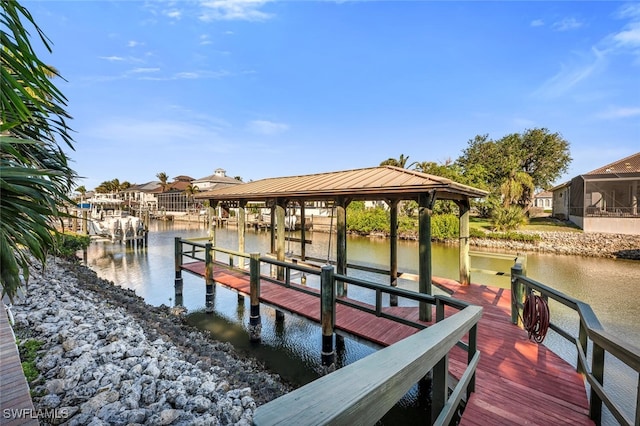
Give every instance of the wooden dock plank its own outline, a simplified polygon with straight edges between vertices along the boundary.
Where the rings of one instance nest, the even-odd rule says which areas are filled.
[[[36,414],[31,398],[29,388],[23,372],[17,346],[12,333],[6,311],[2,308],[0,314],[0,425],[4,426],[15,425],[25,426],[39,425],[39,420],[35,418]]]
[[[594,423],[588,418],[588,403],[583,378],[574,368],[543,345],[539,345],[529,340],[525,331],[510,323],[511,290],[479,285],[462,286],[454,281],[435,278],[438,284],[452,291],[452,297],[483,307],[483,315],[478,326],[478,349],[482,352],[476,376],[476,391],[471,396],[464,411],[460,425],[496,425],[529,424],[533,425],[566,424],[586,425]],[[419,330],[339,303],[336,308],[336,330],[380,346],[389,346]],[[318,296],[295,291],[262,278],[260,302],[309,319],[316,322],[320,322],[320,302]],[[249,280],[246,272],[214,267],[214,280],[224,286],[245,294],[249,294]],[[459,379],[467,365],[467,352],[455,347],[449,354],[449,372]],[[417,321],[419,311],[414,307],[385,307],[384,312]],[[182,268],[198,275],[204,275],[204,262],[184,264]],[[445,316],[453,315],[457,310],[446,307]],[[374,307],[358,301],[362,306]]]

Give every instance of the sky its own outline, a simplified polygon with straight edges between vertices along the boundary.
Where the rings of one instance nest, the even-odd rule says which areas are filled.
[[[93,1],[22,0],[54,47],[50,54],[34,39],[34,46],[44,62],[57,68],[64,79],[54,80],[67,98],[76,150],[68,152],[81,184],[89,190],[112,178],[139,184],[155,180],[158,173],[204,178],[219,168],[246,181],[274,177],[309,174],[377,166],[387,158],[409,157],[409,162],[456,160],[476,135],[487,135],[493,140],[534,128],[545,128],[569,141],[572,163],[557,184],[640,151],[640,2],[549,1],[267,1],[263,0]]]

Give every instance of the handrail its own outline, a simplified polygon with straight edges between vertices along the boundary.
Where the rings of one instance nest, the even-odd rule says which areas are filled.
[[[430,330],[432,326],[423,331],[425,324],[411,321],[383,312],[382,303],[382,292],[436,306],[436,324],[454,324],[463,320],[464,326],[440,327],[425,335],[435,335],[435,342],[442,340],[443,344],[419,355],[419,365],[427,362],[421,374],[416,373],[415,362],[402,367],[402,378],[386,377],[387,382],[400,383],[403,388],[408,386],[392,403],[396,402],[428,371],[433,369],[432,423],[447,424],[455,413],[463,394],[469,395],[475,388],[475,371],[479,358],[477,347],[477,324],[483,309],[449,297],[423,294],[333,273],[333,266],[325,265],[319,271],[315,268],[261,256],[257,253],[247,254],[214,246],[210,243],[203,244],[176,238],[175,249],[176,277],[175,281],[176,301],[182,293],[182,280],[181,276],[183,256],[195,258],[204,251],[205,257],[206,311],[210,312],[213,308],[214,283],[213,278],[213,266],[218,263],[214,261],[214,252],[220,252],[235,256],[249,258],[250,294],[250,312],[249,333],[252,341],[259,341],[261,332],[260,303],[260,280],[266,280],[299,291],[310,293],[320,299],[321,311],[320,319],[322,331],[322,359],[324,371],[333,371],[335,358],[333,340],[337,304],[345,304],[382,317],[420,329],[417,334]],[[456,345],[467,351],[467,369],[449,397],[447,352]],[[336,282],[351,284],[376,291],[376,305],[374,309],[347,297],[335,297]],[[291,270],[320,276],[320,291],[291,283]],[[278,271],[278,279],[260,276],[261,262],[284,269]],[[456,321],[445,320],[445,305],[460,309],[459,313],[452,316]],[[460,339],[468,333],[467,344]],[[413,351],[399,350],[404,354]],[[228,267],[234,269],[232,260]],[[393,359],[403,359],[394,355]],[[461,317],[460,312],[467,313]],[[389,347],[396,347],[397,343]]]
[[[579,316],[579,324],[578,337],[554,323],[550,323],[550,328],[567,340],[575,345],[578,353],[576,365],[577,371],[581,372],[591,387],[589,402],[590,406],[589,413],[591,419],[600,425],[602,414],[602,402],[621,425],[640,425],[640,348],[623,341],[605,330],[589,305],[525,276],[520,264],[516,264],[512,269],[511,285],[513,298],[512,303],[512,321],[516,324],[522,308],[525,295],[530,294],[535,291],[541,294],[543,298],[553,300],[576,311]],[[630,419],[625,415],[609,393],[604,389],[603,384],[605,365],[605,353],[609,353],[638,373],[638,389],[636,397],[635,420]],[[591,360],[587,358],[589,344],[591,340]]]
[[[426,373],[447,357],[448,352],[466,333],[475,328],[482,314],[482,308],[478,306],[469,306],[458,313],[397,343],[370,355],[259,407],[255,410],[253,420],[255,425],[303,424],[308,425],[347,424],[374,424],[407,393],[412,386],[424,377]],[[465,387],[469,385],[478,363],[480,352],[475,352],[463,376],[444,406],[438,413],[433,424],[446,426],[455,413]]]

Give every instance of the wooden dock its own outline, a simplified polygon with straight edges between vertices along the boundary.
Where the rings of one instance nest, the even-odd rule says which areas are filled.
[[[478,285],[462,286],[451,280],[433,280],[447,288],[455,298],[484,307],[483,315],[478,327],[478,348],[482,353],[476,376],[476,390],[471,396],[462,416],[461,425],[478,425],[523,424],[540,425],[561,424],[584,425],[594,424],[588,415],[588,404],[583,377],[569,364],[546,347],[530,341],[526,332],[510,322],[511,290]],[[372,315],[348,306],[337,305],[335,329],[337,333],[384,347],[397,342],[417,332],[416,328]],[[263,279],[260,283],[260,303],[316,322],[320,321],[319,290],[317,296],[293,290]],[[215,266],[213,273],[214,282],[245,295],[250,295],[250,281],[246,272]],[[458,379],[466,367],[467,353],[455,347],[449,355],[449,368],[452,375]],[[388,307],[384,310],[417,321],[418,308]],[[203,277],[205,273],[205,262],[191,262],[180,265],[182,269]],[[455,312],[451,309],[445,309],[446,316]]]
[[[0,313],[0,425],[6,426],[31,425],[40,425],[30,396],[30,391],[23,372],[18,350],[9,322],[7,314],[3,308]]]

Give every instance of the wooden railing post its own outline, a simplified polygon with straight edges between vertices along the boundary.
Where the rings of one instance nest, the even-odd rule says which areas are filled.
[[[175,302],[176,306],[182,305],[183,291],[183,281],[181,272],[182,254],[182,242],[180,237],[175,237],[174,242],[174,269],[175,273],[174,286],[174,290]],[[180,303],[177,301],[180,300]]]
[[[212,248],[213,246],[210,242],[205,245],[205,283],[206,287],[205,308],[205,313],[212,313],[214,310],[215,288],[215,284],[213,278],[213,261]]]
[[[511,289],[512,295],[511,318],[512,323],[517,325],[522,326],[519,313],[519,308],[518,304],[523,303],[525,295],[524,286],[518,279],[519,276],[524,276],[524,272],[523,267],[521,263],[516,262],[511,268]]]
[[[444,407],[448,399],[448,359],[449,355],[447,353],[437,362],[432,371],[432,390],[431,413],[431,424],[433,424],[440,414]]]
[[[592,358],[592,363],[591,368],[594,379],[603,387],[604,370],[605,352],[603,348],[594,342],[593,341]],[[590,396],[590,404],[589,413],[590,417],[597,425],[601,425],[602,407],[602,400],[594,388],[595,387],[591,387]]]
[[[322,338],[322,345],[321,360],[324,372],[328,373],[335,370],[335,352],[333,344],[333,339],[335,320],[335,300],[336,296],[335,291],[334,271],[332,265],[324,265],[321,269],[321,316]]]
[[[259,253],[250,253],[250,311],[249,330],[250,340],[253,342],[259,342],[261,339],[261,327],[260,304],[259,300],[260,296],[260,268]]]

